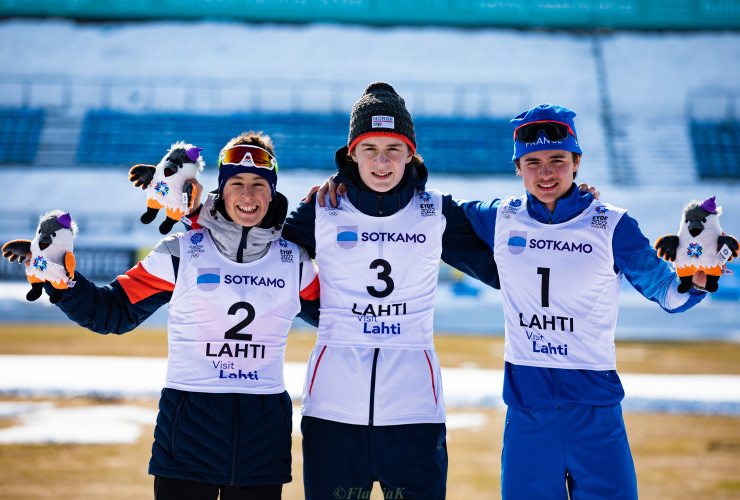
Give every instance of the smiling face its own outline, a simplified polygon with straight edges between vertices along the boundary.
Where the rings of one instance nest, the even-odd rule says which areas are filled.
[[[516,171],[523,179],[524,185],[528,192],[542,202],[552,213],[555,209],[558,200],[567,193],[571,186],[579,166],[580,156],[574,155],[569,151],[559,150],[544,150],[526,154],[519,158]]]
[[[390,191],[402,180],[406,166],[411,160],[413,156],[410,148],[403,140],[388,136],[371,136],[359,142],[351,153],[351,157],[358,165],[360,177],[367,187],[377,192],[382,193]]]
[[[266,179],[255,174],[249,173],[241,173],[228,178],[223,190],[223,199],[226,212],[233,221],[245,227],[250,227],[259,225],[267,212],[270,203],[272,199],[270,187]]]

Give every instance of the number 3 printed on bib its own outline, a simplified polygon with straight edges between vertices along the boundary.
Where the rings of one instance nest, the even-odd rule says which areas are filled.
[[[377,279],[384,282],[386,285],[384,289],[379,290],[371,286],[366,287],[369,294],[376,298],[381,298],[386,297],[392,293],[394,289],[394,282],[390,276],[391,270],[391,266],[389,262],[383,259],[375,259],[370,265],[370,269],[376,269],[380,268],[383,269],[378,272]]]

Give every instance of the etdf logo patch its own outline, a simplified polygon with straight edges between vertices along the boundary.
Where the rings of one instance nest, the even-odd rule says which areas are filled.
[[[220,285],[220,268],[199,268],[198,270],[197,285],[200,290],[207,291],[213,291]]]
[[[358,239],[358,226],[337,226],[337,242],[340,247],[344,249],[350,249],[356,246]]]
[[[522,253],[526,247],[526,238],[527,234],[526,231],[519,231],[511,230],[509,235],[508,246],[511,253],[515,255]]]

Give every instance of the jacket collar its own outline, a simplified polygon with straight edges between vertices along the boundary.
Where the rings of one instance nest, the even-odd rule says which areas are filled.
[[[424,190],[428,175],[427,169],[423,163],[407,166],[402,179],[397,186],[385,193],[378,193],[367,187],[360,177],[357,167],[353,164],[347,164],[346,159],[348,152],[348,146],[339,149],[335,155],[335,163],[337,171],[334,182],[347,184],[346,196],[353,205],[364,214],[374,216],[388,216],[394,214],[409,203],[412,199],[416,189]]]
[[[542,202],[527,192],[527,209],[530,216],[537,221],[548,224],[556,224],[565,222],[572,219],[584,211],[592,202],[594,198],[592,194],[586,191],[580,191],[574,182],[569,191],[561,198],[557,202],[554,212],[550,212]]]
[[[264,220],[280,220],[281,222],[271,227],[244,227],[226,218],[216,207],[217,193],[210,193],[202,207],[198,217],[198,222],[202,227],[207,228],[219,251],[230,260],[237,262],[251,262],[263,256],[267,252],[267,247],[271,242],[280,238],[282,231],[282,223],[287,213],[287,200],[281,193],[277,193],[270,205]]]

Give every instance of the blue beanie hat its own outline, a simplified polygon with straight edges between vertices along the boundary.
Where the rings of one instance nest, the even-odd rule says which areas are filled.
[[[566,138],[560,141],[550,141],[546,136],[544,130],[540,131],[536,141],[531,143],[520,142],[514,136],[514,154],[511,160],[516,160],[526,154],[537,151],[548,150],[563,150],[581,154],[582,151],[579,146],[573,119],[576,115],[576,113],[566,108],[547,104],[542,104],[520,114],[510,121],[516,129],[524,125],[535,122],[558,122],[567,125],[571,131]]]

